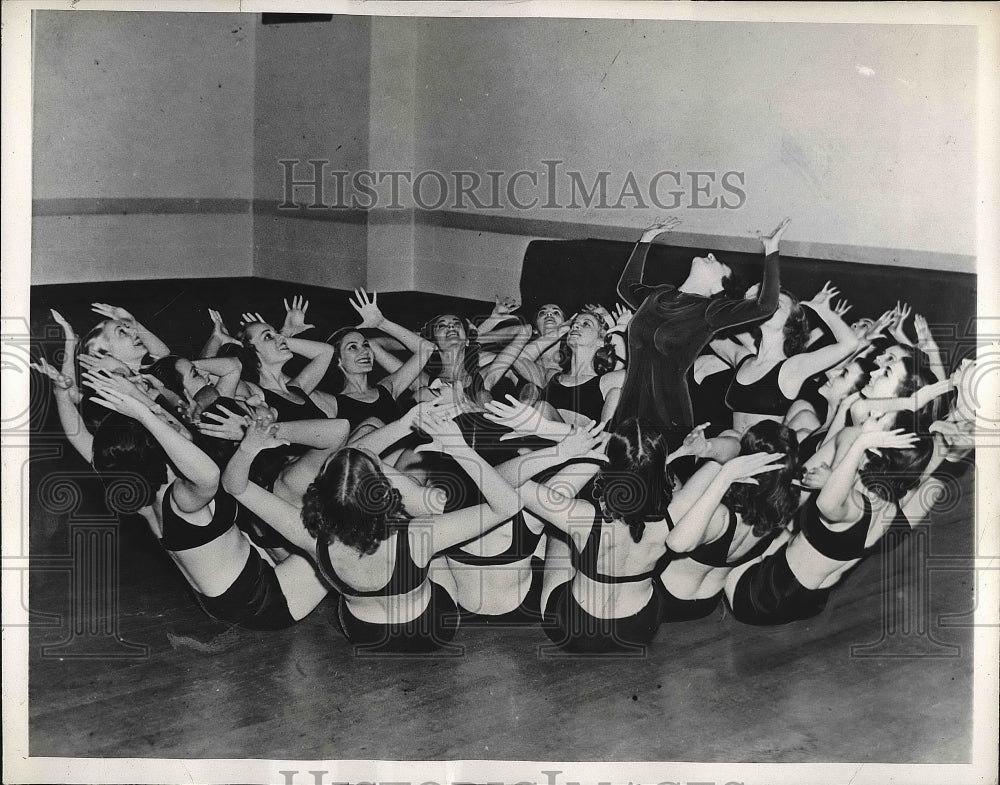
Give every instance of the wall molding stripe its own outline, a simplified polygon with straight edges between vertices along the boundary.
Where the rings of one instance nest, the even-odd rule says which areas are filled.
[[[250,212],[252,202],[248,199],[228,198],[191,198],[157,197],[133,198],[108,197],[104,198],[70,198],[36,199],[32,200],[32,216],[39,217],[89,215],[180,214],[244,214]]]
[[[251,211],[255,215],[362,225],[370,223],[382,225],[407,224],[544,239],[568,240],[591,239],[634,242],[640,233],[637,228],[462,211],[402,209],[398,210],[341,208],[311,209],[304,207],[280,210],[278,200],[226,198],[69,198],[32,200],[33,216],[189,214],[243,214]],[[783,254],[790,257],[969,273],[976,272],[976,257],[969,255],[907,249],[881,248],[805,241],[789,241],[783,244]],[[760,247],[755,238],[682,232],[672,232],[669,243],[675,246],[754,254]]]

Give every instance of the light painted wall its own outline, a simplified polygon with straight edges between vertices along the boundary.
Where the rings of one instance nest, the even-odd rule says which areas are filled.
[[[643,187],[660,170],[745,173],[746,202],[738,209],[692,209],[689,179],[678,214],[686,232],[707,237],[750,237],[787,214],[794,218],[787,236],[794,254],[797,240],[803,255],[817,249],[839,258],[907,261],[906,254],[886,253],[886,249],[914,250],[929,265],[974,272],[975,137],[974,132],[976,39],[971,28],[919,26],[783,25],[595,20],[434,20],[415,21],[419,39],[416,99],[416,161],[419,169],[515,172],[522,169],[545,174],[544,159],[562,160],[561,171],[577,169],[589,184],[601,170],[609,171],[609,202],[615,202],[629,170]],[[509,260],[492,262],[474,248],[448,241],[441,226],[418,226],[417,280],[438,290],[455,276],[438,274],[431,266],[487,268],[509,278]],[[503,216],[639,229],[664,210],[546,209],[539,206],[526,210],[502,209]],[[569,200],[568,180],[561,180],[560,199]],[[701,203],[723,194],[717,186]]]
[[[34,16],[33,199],[39,216],[33,221],[32,283],[62,283],[88,280],[164,278],[190,275],[247,276],[253,273],[249,205],[253,195],[252,138],[254,17],[236,14],[194,14],[40,11]],[[215,199],[227,202],[225,210],[149,215],[147,200],[167,197],[186,200]],[[103,199],[105,213],[94,216],[90,202]],[[66,209],[52,207],[52,200],[77,199]]]
[[[262,26],[258,24],[256,37],[253,169],[255,208],[253,239],[255,276],[346,289],[366,285],[367,231],[363,215],[360,222],[321,219],[344,216],[325,215],[313,220],[296,219],[274,208],[283,198],[284,172],[279,160],[328,160],[327,170],[357,171],[368,167],[369,133],[369,67],[371,19],[365,17],[336,16],[332,21]],[[311,176],[311,167],[304,165],[293,170],[297,180]],[[312,200],[311,189],[298,189],[296,200]],[[333,202],[334,194],[324,192],[324,201]]]

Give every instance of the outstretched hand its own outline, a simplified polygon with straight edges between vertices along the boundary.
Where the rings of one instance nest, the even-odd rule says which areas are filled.
[[[754,478],[758,475],[783,469],[787,456],[782,453],[763,453],[763,452],[737,456],[724,464],[720,472],[733,483],[737,483],[757,485],[758,481]]]
[[[229,332],[223,320],[219,311],[209,308],[208,312],[213,325],[213,334],[220,340],[221,344],[233,343],[240,344]]]
[[[250,453],[255,454],[267,449],[271,449],[291,444],[288,440],[283,439],[278,436],[279,424],[275,423],[266,423],[260,419],[251,420],[247,418],[251,422],[247,425],[240,445],[240,449]]]
[[[672,231],[682,224],[681,218],[675,216],[670,216],[660,219],[654,222],[646,229],[641,237],[640,242],[647,243],[651,242],[657,237],[668,232]]]
[[[377,328],[381,325],[385,318],[377,304],[377,292],[372,292],[370,296],[362,287],[354,290],[354,298],[349,298],[349,303],[357,312],[362,320],[357,329],[368,328]]]
[[[495,298],[495,303],[491,315],[496,316],[502,316],[510,314],[517,310],[520,306],[520,302],[516,298],[510,297],[502,297],[498,295]]]
[[[196,426],[199,432],[204,435],[231,441],[240,441],[244,438],[246,429],[250,423],[255,421],[264,425],[272,425],[274,422],[265,422],[262,417],[254,420],[248,416],[240,414],[220,405],[217,409],[222,413],[210,412],[203,412]]]
[[[681,445],[675,450],[667,455],[665,461],[667,465],[679,458],[690,455],[698,457],[702,457],[707,452],[709,444],[705,436],[705,429],[711,424],[707,422],[699,425],[692,429],[685,437]]]
[[[49,378],[53,383],[56,394],[67,394],[74,404],[78,404],[82,398],[82,394],[74,380],[57,369],[48,363],[43,356],[37,363],[30,362],[30,368]]]
[[[285,320],[280,332],[286,337],[292,337],[308,329],[315,327],[315,325],[306,323],[306,311],[310,303],[301,296],[297,296],[292,299],[291,307],[286,297],[283,301],[286,312]]]
[[[73,329],[66,319],[57,311],[54,309],[50,309],[50,312],[55,322],[61,326],[64,333],[64,337],[66,341],[76,341],[77,337]]]
[[[104,317],[116,320],[135,322],[134,317],[130,312],[123,308],[104,303],[92,303],[91,308],[92,311]]]
[[[769,235],[761,236],[765,256],[777,251],[781,240],[787,227],[790,222],[790,217],[786,217]]]
[[[419,429],[433,440],[429,443],[419,445],[415,448],[415,452],[437,452],[448,453],[458,448],[463,448],[468,446],[458,424],[452,419],[434,414],[428,414],[420,419]]]
[[[505,396],[507,403],[502,403],[498,401],[490,401],[485,404],[484,417],[503,426],[510,428],[511,432],[500,437],[500,441],[518,438],[522,435],[530,435],[538,432],[545,419],[541,412],[535,408],[524,404],[509,394]]]
[[[808,302],[813,308],[830,309],[830,304],[833,297],[839,295],[839,289],[832,285],[832,281],[827,281],[816,295]]]

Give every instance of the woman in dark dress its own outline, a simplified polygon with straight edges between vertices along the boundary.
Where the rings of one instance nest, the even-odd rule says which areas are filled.
[[[777,309],[779,289],[778,246],[788,222],[787,218],[769,236],[762,238],[765,260],[763,281],[757,298],[753,300],[718,298],[733,271],[711,254],[693,259],[690,274],[680,286],[669,285],[651,286],[642,282],[646,259],[653,240],[669,227],[662,223],[650,228],[642,235],[619,280],[618,293],[636,312],[629,326],[629,365],[616,414],[617,422],[633,416],[645,424],[664,428],[671,448],[677,447],[695,422],[685,376],[696,358],[717,331],[768,318]]]

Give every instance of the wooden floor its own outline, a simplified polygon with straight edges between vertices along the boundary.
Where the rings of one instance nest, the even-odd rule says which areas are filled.
[[[103,490],[52,430],[52,413],[43,396],[32,394],[36,428],[30,468],[30,609],[34,615],[29,656],[29,743],[31,756],[196,758],[568,760],[967,763],[971,752],[972,630],[940,616],[972,612],[975,600],[971,566],[974,471],[967,473],[953,503],[944,505],[928,530],[913,534],[886,557],[872,556],[834,593],[825,613],[815,620],[776,629],[747,628],[721,612],[710,619],[664,626],[644,657],[603,659],[553,656],[540,629],[459,631],[457,652],[419,659],[357,658],[334,627],[332,603],[325,603],[294,629],[262,634],[230,628],[204,617],[172,565],[139,520],[109,521],[103,513]],[[72,583],[72,552],[104,526],[120,570],[107,587]],[[40,329],[45,305],[67,292],[34,292],[34,329]],[[925,574],[915,569],[926,555],[955,569]],[[89,631],[86,624],[64,648],[73,624],[97,615],[106,625]],[[83,601],[107,596],[111,588],[117,604],[104,611],[88,609]],[[881,645],[853,651],[883,638],[887,621],[904,622]],[[108,562],[95,562],[85,575],[108,575]],[[268,296],[294,294],[294,288],[270,286]],[[141,652],[113,643],[111,632]],[[167,299],[177,293],[167,287],[154,295]],[[88,298],[94,293],[74,291],[73,298]]]

